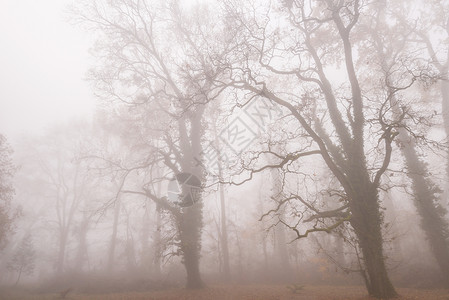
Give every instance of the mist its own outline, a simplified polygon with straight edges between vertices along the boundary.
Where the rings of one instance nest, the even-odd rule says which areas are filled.
[[[0,299],[446,299],[449,295],[449,1],[308,1],[294,0],[258,1],[210,0],[206,1],[106,0],[15,2],[9,0],[0,5],[2,32],[0,107]]]

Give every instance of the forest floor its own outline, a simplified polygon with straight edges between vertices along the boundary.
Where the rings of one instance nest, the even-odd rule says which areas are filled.
[[[55,299],[84,300],[146,300],[173,300],[177,299],[188,300],[231,300],[235,299],[256,300],[282,300],[286,299],[317,300],[325,300],[329,299],[340,300],[366,300],[375,298],[368,297],[364,287],[358,286],[307,286],[297,287],[296,293],[286,285],[217,285],[198,290],[173,289],[148,292],[99,294],[86,294],[76,293],[76,291],[70,292],[63,298],[60,294],[32,294],[28,292],[13,290],[6,291],[4,290],[0,291],[0,300],[26,300],[30,299],[40,300]],[[401,296],[397,299],[449,300],[449,290],[427,290],[403,288],[397,289]]]

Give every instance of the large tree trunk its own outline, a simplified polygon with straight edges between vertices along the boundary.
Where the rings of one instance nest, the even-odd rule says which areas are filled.
[[[350,221],[359,241],[359,245],[362,251],[364,265],[365,269],[363,275],[367,289],[370,295],[378,298],[385,299],[396,297],[397,294],[390,280],[388,275],[383,252],[383,242],[381,228],[382,220],[380,212],[377,189],[367,180],[359,181],[358,186],[354,186],[354,194],[350,200],[350,205],[352,216]]]
[[[202,229],[203,225],[202,212],[203,206],[201,193],[202,186],[204,182],[204,171],[197,162],[202,156],[202,149],[201,140],[203,136],[204,129],[201,123],[204,106],[197,106],[188,118],[190,122],[190,129],[187,129],[188,125],[186,116],[179,120],[180,139],[181,151],[185,154],[181,163],[182,171],[189,174],[199,180],[200,187],[196,187],[189,184],[182,184],[182,195],[185,197],[190,194],[190,205],[181,209],[181,213],[177,216],[179,239],[180,237],[180,248],[183,255],[183,262],[186,269],[187,277],[186,288],[200,288],[204,286],[200,273],[200,258]]]
[[[183,262],[185,266],[187,274],[187,279],[186,288],[199,288],[203,287],[203,283],[200,274],[199,266],[200,262],[201,239],[202,217],[202,203],[198,202],[192,206],[185,208],[183,213],[180,216],[178,221],[179,225],[180,247],[183,254]]]

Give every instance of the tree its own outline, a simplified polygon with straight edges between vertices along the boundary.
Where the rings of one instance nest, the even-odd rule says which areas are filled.
[[[14,219],[18,216],[18,211],[12,209],[11,204],[14,194],[14,188],[12,183],[12,179],[15,172],[16,168],[13,164],[11,156],[13,152],[6,139],[1,133],[0,136],[0,250],[6,245],[9,234],[12,232]]]
[[[177,1],[168,2],[119,0],[113,2],[89,1],[76,13],[87,26],[93,26],[100,34],[101,45],[97,48],[100,64],[92,73],[102,99],[114,104],[121,115],[117,117],[117,122],[124,121],[124,136],[132,151],[132,157],[126,162],[116,158],[111,160],[111,167],[123,175],[122,193],[142,195],[155,202],[157,206],[171,213],[178,231],[179,247],[187,273],[187,287],[194,288],[203,286],[199,269],[201,244],[202,214],[201,193],[192,205],[180,207],[155,192],[155,185],[159,181],[168,179],[167,172],[176,178],[182,174],[189,174],[198,179],[201,187],[205,180],[204,171],[198,161],[201,161],[204,135],[204,118],[205,105],[217,96],[212,87],[213,81],[222,71],[211,62],[215,55],[210,56],[204,49],[214,50],[208,42],[212,32],[206,21],[212,22],[207,11],[200,7],[193,16],[188,17],[183,12]],[[129,183],[131,178],[141,178],[139,185]],[[155,175],[154,169],[160,168],[164,171],[162,176]],[[186,196],[187,190],[184,184],[182,194]]]
[[[385,11],[387,6],[385,2],[379,9],[379,14],[376,22],[376,28],[372,31],[373,45],[377,50],[377,54],[384,74],[384,80],[391,96],[388,104],[394,117],[403,123],[397,129],[398,134],[397,141],[400,150],[405,160],[405,164],[408,170],[408,175],[412,182],[413,197],[414,203],[421,220],[421,227],[427,236],[431,249],[445,280],[445,284],[449,286],[449,226],[444,217],[446,210],[439,202],[438,195],[439,190],[429,177],[428,166],[418,152],[418,144],[421,140],[421,144],[434,146],[438,144],[426,139],[425,134],[415,134],[418,130],[413,130],[403,116],[413,110],[396,95],[396,91],[401,89],[401,73],[397,74],[398,65],[406,62],[410,65],[414,64],[410,54],[416,47],[415,42],[409,42],[414,31],[407,23],[400,22],[404,15],[399,15],[398,26],[401,30],[391,30],[385,21]],[[428,72],[429,80],[433,81],[434,73],[424,64],[422,72]],[[442,71],[443,66],[438,64],[438,72]],[[421,126],[428,129],[429,125],[425,126],[424,122],[420,122]],[[437,64],[436,60],[430,60],[431,64]],[[428,117],[426,122],[431,122],[432,117]],[[427,115],[434,116],[433,111]],[[400,14],[407,10],[401,10]],[[443,112],[443,121],[445,117]]]
[[[428,60],[435,69],[440,89],[441,111],[444,129],[447,139],[449,136],[449,82],[448,78],[449,68],[449,48],[448,44],[449,34],[449,2],[445,0],[443,1],[431,1],[420,6],[420,18],[405,18],[405,13],[409,11],[409,7],[402,6],[398,15],[402,16],[401,20],[404,25],[415,34],[413,41],[420,45],[424,45],[428,54]],[[449,176],[449,151],[446,155],[446,176]],[[449,190],[449,185],[444,188]]]
[[[38,137],[31,137],[23,141],[21,149],[24,153],[20,161],[23,166],[21,172],[21,190],[26,191],[27,196],[35,199],[34,203],[41,205],[35,209],[42,209],[42,215],[46,215],[47,226],[56,233],[51,236],[56,238],[55,271],[60,275],[65,271],[67,263],[67,250],[70,240],[72,230],[76,229],[80,208],[87,209],[87,206],[81,207],[94,195],[90,193],[95,185],[94,177],[89,177],[84,161],[77,159],[82,142],[86,141],[88,126],[80,126],[80,123],[75,122],[52,128],[49,132]],[[89,220],[85,214],[80,222],[88,222],[81,225],[80,243],[82,244],[83,236],[87,233]],[[81,251],[85,252],[85,247],[81,244]]]
[[[18,246],[17,250],[8,264],[8,269],[13,272],[16,272],[18,277],[15,283],[16,286],[18,284],[22,274],[30,275],[34,272],[35,264],[34,265],[35,257],[35,253],[33,245],[32,237],[30,234],[26,234],[23,238]]]
[[[279,153],[269,147],[263,151],[276,159],[278,163],[262,166],[255,157],[245,168],[250,177],[268,168],[290,168],[296,162],[315,156],[320,157],[340,186],[339,190],[328,191],[333,198],[338,200],[343,205],[325,210],[319,209],[299,194],[293,192],[280,202],[279,207],[291,201],[301,202],[311,213],[316,226],[302,234],[297,227],[301,218],[293,225],[283,222],[296,233],[298,238],[306,237],[309,233],[321,231],[328,232],[346,222],[350,223],[357,237],[363,258],[363,276],[369,294],[378,298],[391,298],[397,295],[388,275],[383,248],[382,223],[383,218],[380,208],[378,195],[382,177],[389,166],[393,149],[392,145],[406,113],[400,119],[385,112],[385,107],[392,96],[405,91],[419,79],[413,71],[414,65],[401,65],[398,73],[403,75],[400,88],[391,91],[381,82],[378,62],[362,61],[365,52],[373,51],[366,47],[364,35],[367,27],[374,30],[370,24],[371,16],[379,13],[375,5],[357,1],[328,1],[281,1],[271,4],[255,2],[244,6],[231,1],[225,1],[229,22],[228,30],[234,37],[234,52],[226,57],[222,64],[230,71],[227,86],[247,93],[246,102],[266,98],[281,106],[298,125],[296,150]]]

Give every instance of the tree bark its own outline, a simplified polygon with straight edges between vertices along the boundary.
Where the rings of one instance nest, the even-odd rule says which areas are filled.
[[[203,224],[202,213],[203,205],[202,201],[201,190],[196,191],[190,190],[194,187],[183,184],[182,187],[182,195],[187,195],[193,192],[198,194],[194,195],[190,194],[192,198],[192,205],[181,209],[181,213],[177,216],[178,230],[180,241],[180,248],[183,255],[183,262],[186,268],[187,278],[186,287],[191,289],[202,288],[204,284],[201,278],[200,271],[200,263],[201,237]],[[204,106],[198,106],[191,112],[189,116],[184,116],[179,120],[180,140],[180,149],[184,155],[181,164],[183,172],[188,173],[196,177],[202,186],[204,179],[204,173],[202,167],[196,162],[202,157],[202,149],[201,140],[204,133],[204,129],[201,122],[204,110]],[[187,130],[188,121],[191,129]]]
[[[421,219],[421,226],[427,236],[431,249],[440,269],[446,284],[449,288],[449,243],[448,230],[449,226],[444,218],[444,214],[436,207],[436,203],[435,190],[432,189],[431,185],[425,177],[428,172],[425,164],[422,162],[417,153],[413,141],[404,129],[400,129],[399,137],[402,153],[405,159],[409,172],[410,179],[411,177],[414,194],[414,203],[419,215]]]
[[[121,202],[120,198],[118,198],[115,204],[114,209],[114,213],[113,228],[111,236],[109,249],[108,256],[108,263],[107,268],[108,272],[109,272],[113,271],[114,267],[115,251],[117,234],[118,230],[119,217],[120,213]]]
[[[350,222],[356,233],[363,256],[365,270],[363,270],[366,287],[370,295],[377,298],[386,299],[396,297],[397,294],[390,280],[388,275],[383,252],[383,242],[381,229],[382,219],[379,208],[379,202],[377,190],[369,181],[365,180],[365,182],[359,182],[358,186],[355,186],[355,194],[350,200],[350,205],[352,216]]]
[[[154,243],[153,247],[154,249],[153,264],[155,272],[155,275],[158,276],[161,274],[161,270],[162,248],[162,239],[161,235],[162,223],[162,210],[160,207],[160,205],[156,204],[156,229],[154,233]]]
[[[179,221],[178,219],[179,225],[180,247],[183,254],[183,262],[185,266],[187,274],[187,280],[186,287],[189,288],[194,289],[203,287],[203,283],[200,274],[199,266],[200,262],[201,239],[202,217],[202,203],[199,202],[192,206],[185,208],[184,212],[180,216]]]

